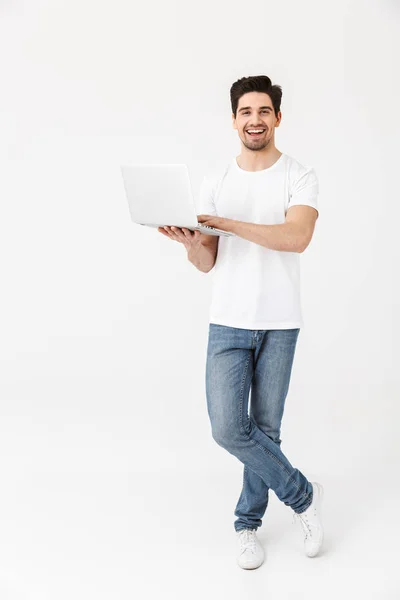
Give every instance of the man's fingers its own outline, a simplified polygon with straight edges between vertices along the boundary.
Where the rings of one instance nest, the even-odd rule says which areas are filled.
[[[177,227],[171,226],[169,229],[171,236],[174,240],[178,241],[181,239],[181,235]]]
[[[165,227],[159,227],[158,230],[160,232],[166,237],[175,241],[176,241],[174,237],[170,231]]]
[[[186,241],[186,237],[181,233],[179,228],[172,226],[165,226],[164,228],[167,232],[168,236],[175,241],[181,242]]]
[[[173,233],[172,231],[165,229],[167,228],[162,228],[158,230],[166,237],[174,241],[178,241],[176,237]]]
[[[175,235],[175,239],[177,239],[182,242],[186,242],[188,236],[183,232],[183,228],[176,227],[172,226],[171,228],[174,235]]]
[[[182,228],[182,230],[184,234],[188,239],[193,239],[191,238],[195,237],[196,231],[192,231],[186,228]]]
[[[164,226],[157,229],[166,236],[173,240],[178,242],[185,243],[195,237],[195,239],[201,235],[199,231],[192,232],[186,228],[181,228],[173,226]]]

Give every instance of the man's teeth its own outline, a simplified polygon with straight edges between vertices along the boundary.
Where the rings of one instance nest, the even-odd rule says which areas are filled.
[[[265,130],[247,130],[248,133],[261,133]]]

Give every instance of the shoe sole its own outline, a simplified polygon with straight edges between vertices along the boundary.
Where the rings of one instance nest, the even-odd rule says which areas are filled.
[[[242,569],[249,570],[253,570],[259,568],[264,562],[264,557],[263,559],[259,564],[252,566],[244,566],[239,563],[239,561],[237,561],[238,566],[242,568]]]

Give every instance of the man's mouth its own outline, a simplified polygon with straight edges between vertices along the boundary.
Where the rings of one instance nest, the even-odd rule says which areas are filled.
[[[256,137],[254,138],[260,137],[264,134],[265,130],[266,129],[249,129],[251,130],[246,130],[246,133],[252,137]]]

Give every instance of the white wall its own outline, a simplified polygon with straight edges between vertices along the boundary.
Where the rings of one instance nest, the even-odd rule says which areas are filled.
[[[301,257],[305,326],[300,334],[282,431],[283,449],[291,461],[305,472],[331,477],[338,482],[360,473],[359,487],[379,486],[398,460],[399,382],[398,176],[399,136],[399,4],[393,1],[281,2],[169,2],[10,0],[0,3],[0,270],[1,286],[0,337],[0,459],[3,478],[16,473],[158,473],[187,476],[207,471],[230,473],[239,487],[242,465],[213,442],[206,412],[204,378],[209,306],[213,274],[199,273],[187,260],[184,247],[130,221],[118,164],[125,161],[187,163],[196,195],[205,170],[240,153],[240,140],[231,125],[230,85],[240,77],[264,74],[283,87],[282,122],[276,133],[277,148],[316,168],[320,183],[320,214],[312,243]]]

